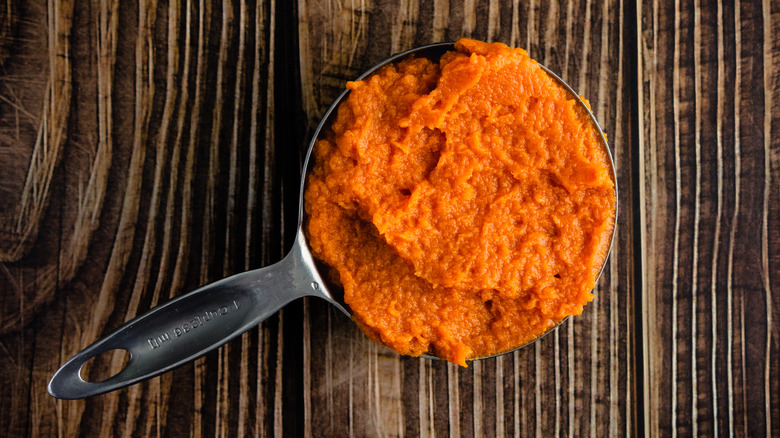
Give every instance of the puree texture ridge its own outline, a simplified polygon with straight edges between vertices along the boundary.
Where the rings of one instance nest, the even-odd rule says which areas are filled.
[[[437,63],[423,58],[410,58],[384,68],[365,80],[347,83],[350,95],[342,102],[327,137],[318,141],[314,151],[315,164],[305,192],[306,229],[313,254],[331,268],[357,323],[370,338],[402,353],[415,356],[430,353],[465,367],[467,360],[509,351],[543,335],[567,316],[579,314],[593,296],[591,292],[609,250],[615,217],[615,190],[609,157],[589,115],[572,96],[521,49],[463,39]]]

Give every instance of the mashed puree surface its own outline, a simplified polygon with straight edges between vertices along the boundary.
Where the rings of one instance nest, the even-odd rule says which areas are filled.
[[[507,351],[539,337],[569,315],[579,314],[592,297],[591,291],[609,249],[615,214],[615,190],[609,160],[591,120],[575,99],[520,49],[463,39],[437,63],[417,57],[386,67],[365,80],[346,84],[351,93],[341,105],[327,137],[315,145],[315,163],[305,194],[308,239],[314,255],[332,268],[333,280],[343,285],[346,300],[354,319],[369,337],[403,354],[419,355],[427,352],[464,366],[467,360]]]

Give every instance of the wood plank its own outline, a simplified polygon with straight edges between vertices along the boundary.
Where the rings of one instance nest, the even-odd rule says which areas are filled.
[[[230,347],[168,375],[128,389],[85,401],[57,402],[45,395],[46,382],[62,361],[121,323],[170,297],[227,274],[280,260],[283,250],[280,231],[281,208],[279,163],[273,149],[273,65],[270,48],[273,25],[271,2],[218,2],[201,0],[142,1],[137,4],[108,0],[79,6],[71,15],[72,2],[52,1],[26,2],[15,10],[24,26],[35,26],[40,15],[39,34],[62,38],[69,52],[51,54],[72,63],[75,104],[70,109],[65,148],[53,179],[55,202],[50,202],[38,238],[54,244],[36,246],[33,257],[11,266],[3,265],[1,306],[6,309],[2,342],[9,351],[3,357],[2,382],[19,382],[0,423],[6,434],[203,435],[263,434],[274,429],[264,421],[280,406],[281,388],[272,381],[282,361],[276,361],[280,318],[274,318]],[[121,369],[122,360],[100,357],[89,370],[93,377]],[[31,34],[22,25],[8,40],[28,41]],[[6,67],[3,81],[23,80]],[[17,61],[12,50],[4,65],[9,68]],[[56,296],[55,302],[46,308],[42,304]],[[33,59],[20,57],[30,68]]]
[[[319,302],[311,301],[306,324],[323,329],[308,331],[304,341],[311,349],[313,358],[348,357],[350,362],[334,366],[330,360],[313,359],[303,365],[311,374],[312,387],[308,395],[314,418],[328,418],[313,429],[330,436],[377,429],[378,424],[405,424],[405,435],[451,434],[456,436],[578,434],[634,434],[636,424],[633,359],[634,322],[632,193],[630,109],[627,47],[622,42],[631,25],[622,2],[536,2],[511,4],[489,1],[439,2],[407,8],[403,3],[344,4],[298,1],[299,32],[303,106],[311,128],[342,89],[346,81],[395,52],[432,42],[469,36],[489,40],[497,39],[529,49],[531,55],[562,75],[576,89],[589,98],[610,139],[619,173],[620,203],[619,223],[613,252],[598,287],[597,298],[581,316],[572,319],[533,346],[500,358],[480,361],[465,369],[423,359],[395,358],[380,346],[375,353],[366,339],[351,322]],[[401,361],[402,365],[387,367],[378,379],[404,382],[401,392],[402,409],[383,409],[362,367],[376,360]],[[392,429],[387,434],[401,435]]]
[[[772,138],[772,107],[778,92],[776,55],[778,40],[771,27],[777,27],[777,5],[748,3],[710,5],[699,1],[644,2],[639,6],[642,77],[641,149],[644,181],[641,187],[643,230],[643,270],[646,281],[645,331],[646,383],[648,390],[645,424],[650,434],[768,436],[778,434],[777,394],[780,381],[777,371],[778,328],[776,303],[778,298],[777,249],[780,242],[776,198],[780,142]]]

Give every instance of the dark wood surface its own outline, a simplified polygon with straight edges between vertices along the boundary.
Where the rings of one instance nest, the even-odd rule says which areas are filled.
[[[0,436],[576,436],[635,435],[780,436],[780,30],[780,2],[639,1],[363,1],[137,0],[10,0],[0,3],[0,386]],[[588,98],[610,141],[618,172],[619,212],[615,244],[590,306],[531,347],[466,367],[400,356],[367,340],[349,319],[315,298],[296,301],[250,332],[197,362],[128,389],[80,401],[56,401],[45,392],[47,381],[64,360],[127,320],[157,304],[225,275],[277,262],[291,246],[296,227],[301,163],[312,129],[347,81],[393,53],[423,44],[465,37],[497,41],[524,48]],[[88,370],[93,379],[121,369],[122,357],[99,357]]]

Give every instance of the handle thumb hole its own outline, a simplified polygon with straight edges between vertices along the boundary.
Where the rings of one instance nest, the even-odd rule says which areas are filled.
[[[83,364],[79,371],[81,378],[85,381],[93,383],[98,383],[106,380],[120,373],[127,365],[129,361],[130,355],[128,351],[124,349],[112,349],[103,352],[91,358]]]

